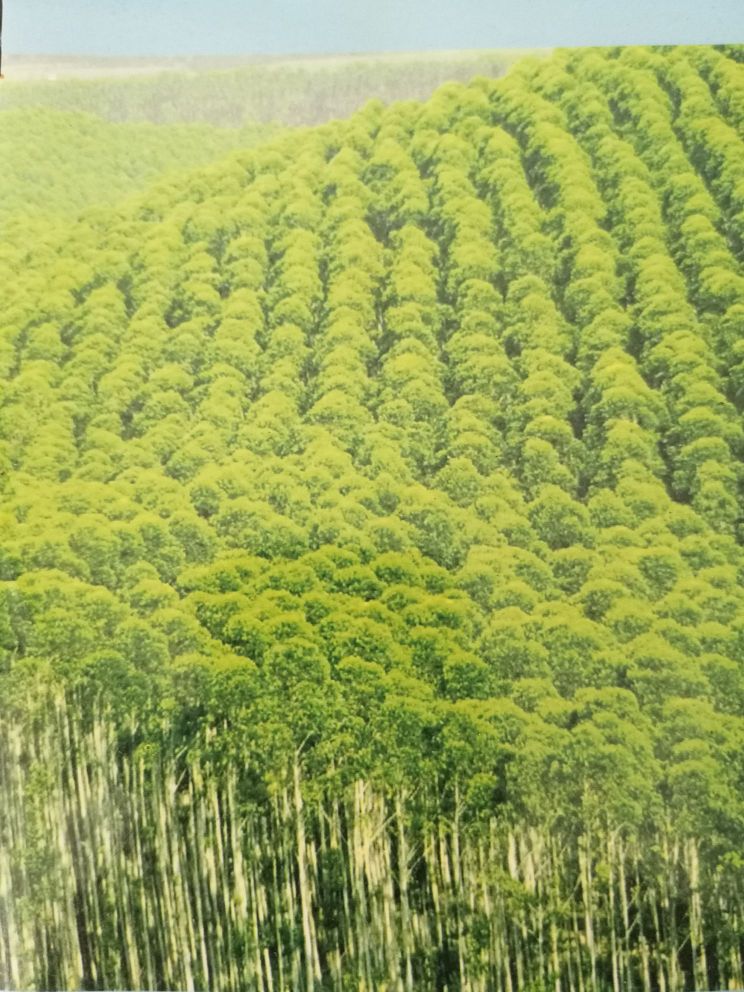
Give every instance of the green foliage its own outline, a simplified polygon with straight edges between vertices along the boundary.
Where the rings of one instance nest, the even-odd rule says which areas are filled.
[[[5,223],[17,216],[44,218],[51,214],[76,215],[89,207],[112,204],[142,190],[164,174],[192,169],[236,148],[249,146],[269,137],[279,129],[266,125],[247,125],[239,129],[221,129],[204,124],[188,124],[108,123],[91,114],[84,104],[84,112],[49,109],[5,109],[7,101],[0,102],[0,151],[4,164],[4,193],[0,210],[0,222]]]
[[[10,815],[0,808],[0,921],[7,893],[23,879],[36,893],[22,942],[0,941],[0,964],[48,940],[48,987],[136,987],[135,974],[189,988],[206,986],[225,932],[233,955],[257,988],[417,987],[512,988],[674,988],[740,984],[744,665],[742,520],[741,175],[735,131],[743,82],[720,51],[567,52],[523,63],[504,80],[445,87],[428,104],[369,105],[350,120],[285,135],[160,184],[124,205],[90,210],[75,222],[11,221],[0,254],[4,302],[0,325],[0,687],[7,712],[0,715],[0,786],[21,797]],[[87,955],[54,939],[68,911],[54,897],[64,875],[55,844],[65,830],[97,830],[85,804],[109,795],[119,824],[94,865],[80,840],[79,892],[64,895],[96,935],[125,919],[147,933],[155,904],[188,921],[174,893],[154,899],[137,858],[160,872],[166,822],[201,869],[184,875],[198,927],[173,947],[147,940],[141,963],[109,959],[84,980],[65,979]],[[28,215],[50,216],[123,195],[174,160],[197,134],[191,164],[246,136],[136,125],[131,132],[66,115],[67,147],[89,160],[78,198],[28,201]],[[5,119],[53,135],[58,114],[12,110]],[[3,841],[25,827],[29,838],[22,862],[3,860]],[[123,177],[118,158],[137,132],[141,160]],[[115,894],[86,888],[98,870],[116,874]],[[42,799],[65,813],[52,831]],[[214,934],[202,952],[192,951],[200,930]],[[313,978],[322,958],[335,977]]]

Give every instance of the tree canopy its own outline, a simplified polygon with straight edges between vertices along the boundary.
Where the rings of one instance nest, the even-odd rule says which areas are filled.
[[[0,983],[17,988],[152,988],[296,990],[679,990],[742,985],[744,925],[744,578],[742,480],[744,369],[743,78],[737,49],[574,50],[522,62],[503,79],[444,85],[427,102],[369,103],[352,117],[221,155],[223,136],[203,130],[211,164],[166,178],[121,204],[104,203],[110,173],[132,192],[118,155],[135,134],[70,114],[65,124],[86,183],[64,209],[92,206],[73,223],[40,194],[22,231],[17,216],[0,250],[0,528]],[[196,130],[162,136],[144,126],[159,164],[181,160]],[[15,110],[0,114],[52,141],[61,117]],[[67,164],[35,163],[64,184]],[[141,147],[136,184],[147,174]]]

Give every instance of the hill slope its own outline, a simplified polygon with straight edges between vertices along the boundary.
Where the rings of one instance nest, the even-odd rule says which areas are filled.
[[[86,207],[111,204],[146,189],[153,181],[174,170],[190,170],[224,155],[232,149],[250,146],[276,133],[279,128],[256,124],[238,129],[220,129],[205,125],[113,124],[86,113],[24,108],[0,112],[0,158],[3,164],[3,194],[0,200],[0,223],[18,215],[38,218],[79,214]]]
[[[0,255],[5,301],[0,328],[2,504],[0,811],[0,982],[14,988],[430,989],[695,989],[742,986],[744,786],[744,613],[741,482],[744,349],[742,65],[713,49],[655,51],[565,52],[548,61],[525,62],[504,80],[445,86],[426,104],[369,105],[353,118],[251,149],[149,193],[134,207],[98,213],[27,252],[7,244]]]

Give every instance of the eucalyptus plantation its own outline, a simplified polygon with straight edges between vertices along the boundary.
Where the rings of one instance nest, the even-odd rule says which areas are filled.
[[[503,79],[444,85],[427,102],[369,103],[347,120],[277,136],[218,158],[239,139],[204,131],[215,160],[196,171],[168,176],[126,201],[70,215],[40,200],[23,218],[12,208],[0,254],[0,529],[0,987],[12,989],[170,989],[218,992],[665,992],[744,987],[744,643],[742,456],[744,449],[744,79],[739,48],[581,50],[520,62]],[[153,142],[165,165],[179,151]]]

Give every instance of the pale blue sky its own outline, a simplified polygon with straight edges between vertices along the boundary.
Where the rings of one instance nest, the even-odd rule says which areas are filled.
[[[21,54],[41,53],[118,55],[327,53],[469,48],[544,47],[586,44],[744,42],[744,0],[520,0],[326,0],[80,0],[5,0],[5,51]]]

